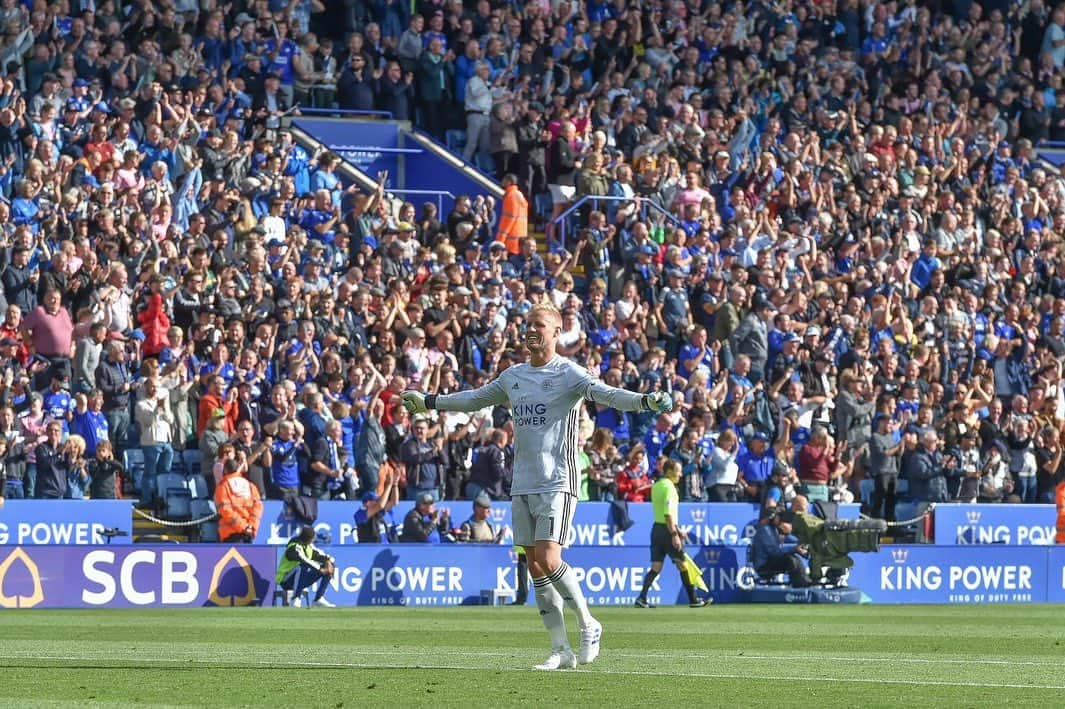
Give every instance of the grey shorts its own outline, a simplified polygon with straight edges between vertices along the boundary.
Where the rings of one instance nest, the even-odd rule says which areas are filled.
[[[575,496],[562,492],[513,496],[512,502],[512,524],[514,544],[518,546],[534,546],[536,541],[553,541],[566,547],[577,500]]]

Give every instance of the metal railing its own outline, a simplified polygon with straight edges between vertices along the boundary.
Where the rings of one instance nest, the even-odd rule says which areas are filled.
[[[301,105],[297,107],[301,115],[312,116],[358,116],[379,117],[389,120],[393,120],[393,113],[381,110],[360,110],[333,108],[324,108],[306,107]]]
[[[575,202],[560,215],[550,222],[556,226],[555,240],[561,248],[565,248],[566,238],[570,220],[573,214],[587,202],[592,201],[594,208],[599,209],[599,201],[608,202],[635,202],[635,198],[616,196],[606,196],[586,195]],[[682,224],[678,218],[656,202],[647,198],[641,198],[640,203],[640,219],[645,221],[649,207],[663,215],[670,224],[677,227]]]
[[[451,164],[455,168],[463,172],[483,186],[487,191],[498,199],[502,198],[503,190],[493,176],[487,175],[475,164],[467,163],[464,159],[428,133],[421,129],[413,127],[405,133],[411,138],[432,150],[440,157]]]
[[[445,197],[454,200],[456,196],[449,191],[443,190],[395,189],[386,188],[387,193],[399,195],[420,195],[435,196],[438,210],[437,215],[437,219],[446,218],[446,215],[443,209],[443,200]]]

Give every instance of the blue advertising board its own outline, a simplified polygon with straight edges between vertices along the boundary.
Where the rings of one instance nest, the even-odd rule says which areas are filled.
[[[986,546],[980,547],[954,546],[909,545],[885,547],[875,554],[852,554],[855,564],[848,581],[849,585],[859,587],[871,603],[921,603],[928,604],[1045,602],[1047,598],[1048,569],[1051,549],[1030,546],[1026,547]]]
[[[177,607],[258,605],[269,599],[277,563],[277,550],[270,547],[207,545],[109,545],[95,546],[0,547],[0,608],[119,607]]]
[[[435,606],[479,604],[483,591],[512,592],[517,588],[516,555],[512,548],[501,545],[449,545],[443,546],[400,544],[388,546],[331,547],[328,552],[336,557],[337,572],[331,582],[330,600],[340,605],[388,605]],[[612,549],[580,546],[568,550],[566,556],[591,605],[630,605],[640,592],[649,566],[649,552],[646,546]],[[701,549],[693,546],[688,551],[704,570],[704,578],[716,602],[736,602],[742,600],[744,591],[753,587],[753,574],[745,568],[746,550],[742,547],[708,547]],[[654,604],[687,603],[678,572],[669,564],[650,588],[649,599]]]
[[[1047,549],[1048,558],[1047,565],[1047,601],[1053,603],[1060,603],[1065,602],[1065,547],[1054,546]]]
[[[271,546],[188,545],[24,546],[0,546],[0,608],[67,607],[177,607],[253,605],[269,601],[281,549]],[[1054,547],[990,547],[913,545],[886,547],[876,554],[853,554],[855,565],[847,582],[862,591],[863,602],[886,604],[1065,602],[1065,550]],[[504,545],[394,545],[329,546],[338,563],[328,598],[339,605],[445,606],[481,603],[483,592],[508,593],[517,588],[515,551]],[[641,591],[650,559],[647,546],[602,548],[578,546],[565,554],[591,605],[630,605]],[[692,545],[687,549],[701,569],[711,596],[716,603],[743,602],[754,587],[754,574],[746,564],[747,546]],[[654,604],[687,603],[676,569],[669,563],[651,587],[647,598]]]
[[[388,170],[393,177],[398,176],[399,125],[391,121],[317,118],[300,117],[293,120],[293,125],[309,134],[343,159],[361,170],[374,180],[379,170]]]
[[[108,541],[102,535],[104,530],[114,528],[124,532],[127,539],[132,530],[132,503],[127,500],[27,500],[13,499],[0,506],[0,544],[23,545],[61,545],[65,544],[82,545],[103,544]]]
[[[633,525],[623,532],[617,525],[614,509],[610,503],[584,502],[577,505],[568,542],[569,546],[645,546],[649,541],[653,517],[650,503],[634,503],[626,506]],[[742,503],[681,503],[678,524],[688,535],[690,543],[701,545],[735,544],[753,537],[759,506]],[[327,534],[334,546],[358,543],[353,516],[361,504],[354,502],[319,502],[315,529]],[[301,526],[281,501],[265,501],[263,519],[255,543],[281,545],[297,534]],[[511,543],[510,502],[494,502],[489,518],[497,529],[505,528],[504,542]],[[443,501],[437,507],[449,510],[453,527],[457,527],[473,513],[470,501]],[[392,520],[399,526],[413,505],[413,501],[401,501],[391,512]],[[849,519],[858,517],[858,505],[840,505],[840,518]]]
[[[934,513],[935,541],[937,545],[1001,544],[1011,545],[1050,545],[1054,543],[1056,514],[1056,506],[1045,504],[941,504],[936,506]]]

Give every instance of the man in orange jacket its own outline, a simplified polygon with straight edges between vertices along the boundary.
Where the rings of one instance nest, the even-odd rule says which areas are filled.
[[[496,240],[505,244],[508,254],[515,255],[520,253],[521,241],[528,236],[528,204],[527,200],[518,187],[518,179],[514,174],[508,173],[501,179],[504,190],[501,215]]]
[[[224,470],[225,476],[215,491],[215,502],[219,517],[219,538],[225,543],[250,543],[255,539],[261,522],[263,505],[258,490],[245,476],[247,465],[243,452],[237,454],[237,458],[228,460]]]
[[[1057,485],[1055,489],[1055,499],[1057,511],[1055,543],[1060,544],[1065,544],[1065,481]]]

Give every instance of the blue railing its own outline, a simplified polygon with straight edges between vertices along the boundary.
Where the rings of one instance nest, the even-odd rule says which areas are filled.
[[[600,201],[605,202],[634,202],[635,198],[616,196],[604,196],[586,195],[575,202],[559,216],[552,221],[556,228],[555,235],[555,240],[560,248],[565,248],[566,238],[570,220],[573,213],[589,201],[593,202],[593,206],[598,210]],[[645,221],[649,207],[665,217],[668,222],[675,226],[679,226],[682,222],[667,210],[656,202],[647,198],[641,198],[640,203],[640,219]]]
[[[455,194],[445,190],[429,190],[407,189],[396,189],[386,188],[386,192],[398,195],[416,195],[435,196],[437,203],[437,218],[442,219],[446,218],[443,209],[443,199],[446,197],[455,200]]]
[[[356,116],[379,117],[389,120],[393,120],[393,113],[381,110],[359,110],[332,108],[321,108],[297,106],[300,114],[310,116]]]

